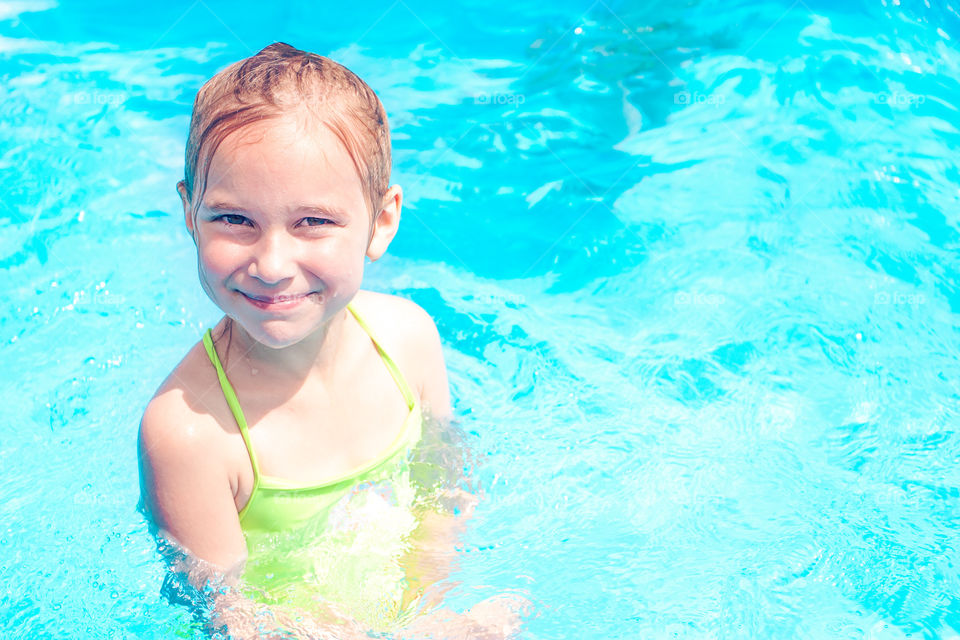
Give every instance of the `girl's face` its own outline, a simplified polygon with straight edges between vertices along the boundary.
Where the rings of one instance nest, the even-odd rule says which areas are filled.
[[[371,235],[371,224],[361,181],[345,148],[325,126],[306,126],[302,120],[286,115],[236,131],[223,140],[212,159],[206,190],[195,221],[201,284],[212,301],[259,342],[276,349],[293,344],[325,324],[347,304],[361,286],[365,258]]]

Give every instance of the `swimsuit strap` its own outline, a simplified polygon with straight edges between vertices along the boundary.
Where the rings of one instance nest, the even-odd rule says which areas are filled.
[[[409,408],[412,409],[415,404],[415,397],[397,366],[394,362],[382,347],[379,341],[369,326],[362,318],[351,302],[346,305],[359,324],[369,336],[373,342],[384,363],[397,384]]]
[[[203,336],[203,342],[209,358],[215,367],[224,396],[231,411],[237,423],[250,458],[254,473],[254,492],[259,487],[261,475],[259,465],[250,440],[246,421],[236,394],[225,373],[213,344],[212,331],[209,327]],[[415,397],[397,366],[383,348],[368,324],[361,317],[351,302],[346,305],[359,324],[371,339],[385,365],[397,384],[408,406],[412,410],[416,403]]]
[[[254,492],[259,484],[260,474],[259,465],[251,443],[249,437],[247,424],[235,392],[226,375],[213,344],[212,331],[209,327],[202,337],[209,358],[215,367],[222,390],[228,405],[237,423],[249,455],[254,473]]]

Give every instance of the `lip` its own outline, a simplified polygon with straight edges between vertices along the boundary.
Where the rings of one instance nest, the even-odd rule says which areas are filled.
[[[248,302],[260,309],[273,310],[289,309],[297,306],[305,300],[311,294],[304,294],[292,296],[279,296],[275,297],[261,296],[252,296],[241,291],[239,291]]]

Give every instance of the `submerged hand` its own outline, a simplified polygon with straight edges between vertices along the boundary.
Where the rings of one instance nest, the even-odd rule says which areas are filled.
[[[518,595],[510,595],[504,594],[487,598],[470,609],[466,615],[489,633],[495,633],[489,638],[510,638],[519,632],[522,621],[522,617],[529,614],[531,607],[529,600]]]
[[[395,636],[400,640],[508,640],[518,633],[522,622],[521,617],[529,612],[530,604],[524,597],[512,595],[499,595],[487,599],[477,604],[464,614],[442,609],[420,617]]]

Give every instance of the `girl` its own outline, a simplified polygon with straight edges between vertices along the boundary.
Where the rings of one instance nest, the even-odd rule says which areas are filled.
[[[369,629],[459,637],[505,637],[515,619],[488,602],[464,616],[445,612],[414,620],[410,614],[449,562],[453,537],[473,497],[447,489],[437,468],[410,455],[430,425],[448,425],[452,410],[440,340],[432,319],[417,305],[401,298],[360,290],[365,259],[380,259],[397,232],[402,206],[402,188],[389,185],[390,143],[386,113],[373,91],[352,72],[330,60],[278,42],[216,74],[198,91],[190,124],[184,180],[177,184],[188,229],[197,247],[200,285],[225,316],[206,332],[162,384],[144,412],[139,434],[142,504],[165,539],[182,553],[176,567],[213,595],[212,623],[239,637],[271,637],[269,631],[296,631],[309,638],[335,629],[336,637],[364,637]]]

